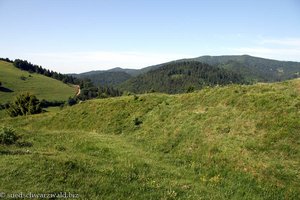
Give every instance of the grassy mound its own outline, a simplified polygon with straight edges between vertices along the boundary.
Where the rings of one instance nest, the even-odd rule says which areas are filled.
[[[32,147],[8,146],[0,146],[0,176],[1,180],[0,187],[5,193],[14,192],[57,193],[61,191],[77,193],[84,199],[233,199],[297,199],[300,195],[300,154],[300,79],[276,84],[259,84],[252,86],[240,86],[236,85],[205,89],[195,93],[176,95],[150,94],[88,101],[60,111],[32,116],[0,119],[0,124],[10,124],[14,126],[21,138],[32,144]]]

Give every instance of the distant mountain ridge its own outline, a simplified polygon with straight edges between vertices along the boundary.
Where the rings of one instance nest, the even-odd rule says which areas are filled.
[[[140,76],[149,72],[157,69],[167,64],[173,64],[182,63],[188,61],[195,61],[205,63],[214,67],[226,69],[232,71],[241,75],[249,82],[270,82],[281,81],[300,77],[300,62],[285,61],[281,61],[263,58],[255,57],[248,55],[226,55],[224,56],[202,56],[194,58],[182,59],[156,65],[154,65],[140,69],[125,69],[119,67],[107,70],[99,71],[93,71],[74,75],[75,77],[84,78],[90,78],[96,85],[99,84],[117,86],[135,77]]]
[[[195,58],[189,59],[187,60],[192,60],[201,62],[226,69],[230,69],[241,74],[251,80],[262,82],[268,82],[281,81],[294,78],[300,77],[300,62],[284,61],[279,61],[270,59],[255,57],[247,55],[240,56],[203,56]]]
[[[281,81],[300,77],[300,62],[288,61],[280,61],[271,59],[256,57],[248,55],[235,55],[213,56],[209,56],[207,55],[194,58],[182,59],[176,60],[161,64],[151,66],[141,69],[141,73],[145,73],[149,71],[157,69],[165,64],[181,62],[188,61],[196,61],[208,64],[214,66],[222,68],[229,69],[241,74],[249,80],[257,82],[270,82]]]
[[[126,69],[118,67],[107,70],[96,70],[82,73],[78,74],[68,74],[70,75],[77,78],[86,79],[84,78],[90,79],[93,83],[94,85],[99,86],[116,86],[122,83],[131,78],[139,75],[140,74],[140,70],[136,69]]]
[[[131,78],[132,76],[129,74],[123,71],[111,71],[107,70],[109,71],[94,71],[78,74],[72,74],[73,77],[84,79],[86,78],[91,80],[95,86],[115,86]]]
[[[124,72],[132,76],[136,76],[140,74],[140,70],[138,69],[129,69],[127,68],[123,69],[125,68],[115,67],[117,68],[113,68],[106,71],[109,72]]]

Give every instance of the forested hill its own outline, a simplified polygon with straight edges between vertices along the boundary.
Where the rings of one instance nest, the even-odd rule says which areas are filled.
[[[188,60],[203,62],[204,63],[226,69],[229,69],[241,74],[249,80],[263,82],[270,82],[281,81],[300,77],[300,62],[283,61],[279,61],[275,60],[256,57],[251,56],[247,55],[243,55],[241,56],[205,56],[189,59]]]
[[[137,93],[152,92],[152,91],[159,92],[171,93],[172,94],[176,93],[180,93],[192,91],[195,89],[200,89],[206,86],[220,85],[224,85],[232,83],[237,83],[242,84],[246,83],[245,79],[240,75],[232,71],[211,66],[207,64],[202,63],[195,61],[184,61],[182,62],[174,62],[168,63],[154,70],[152,70],[146,73],[130,79],[121,85],[120,88],[124,90]]]
[[[167,63],[150,66],[142,69],[140,71],[141,74],[145,73],[149,71],[157,69],[167,64],[177,62],[196,61],[208,64],[217,67],[231,70],[244,76],[248,81],[255,82],[271,82],[282,81],[286,80],[300,77],[300,62],[284,61],[280,61],[276,60],[257,57],[246,55],[227,55],[223,56],[203,56],[194,58],[184,59],[173,61]]]
[[[125,68],[115,67],[117,68],[113,68],[106,71],[109,72],[124,72],[132,76],[136,76],[140,74],[141,74],[141,70],[137,69],[133,69]]]
[[[94,85],[99,86],[116,86],[124,82],[132,77],[136,76],[142,73],[142,71],[138,69],[130,69],[117,67],[107,70],[99,70],[86,72],[78,74],[69,74],[72,76],[78,78],[85,79],[87,78],[92,81]]]

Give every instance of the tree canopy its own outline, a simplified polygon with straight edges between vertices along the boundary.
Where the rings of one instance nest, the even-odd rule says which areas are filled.
[[[200,89],[206,86],[223,85],[234,83],[238,83],[243,84],[247,83],[243,76],[230,70],[220,68],[211,66],[210,65],[195,61],[186,61],[182,62],[174,62],[168,63],[154,70],[152,70],[144,74],[138,76],[134,78],[130,79],[120,86],[122,90],[138,93],[142,93],[152,91],[162,92],[169,93],[177,93],[190,92],[196,89]]]

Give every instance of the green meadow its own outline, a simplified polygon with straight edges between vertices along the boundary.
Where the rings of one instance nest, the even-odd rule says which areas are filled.
[[[200,91],[186,94],[170,95],[156,93],[85,101],[74,106],[61,109],[52,109],[45,113],[36,115],[11,118],[2,113],[0,120],[0,126],[8,126],[14,128],[19,138],[17,143],[10,145],[0,145],[0,184],[1,192],[8,193],[28,192],[35,193],[52,193],[67,192],[78,194],[81,199],[239,199],[299,199],[300,191],[300,79],[280,83],[258,84],[250,86],[234,85],[222,87],[206,88]],[[44,98],[42,91],[36,91],[37,98]],[[56,92],[57,97],[65,98],[62,93]],[[12,84],[6,86],[16,91]],[[34,74],[34,79],[42,78]],[[17,88],[23,85],[14,84]],[[66,91],[72,90],[66,86]]]
[[[12,101],[14,97],[20,93],[28,91],[35,95],[40,99],[45,99],[49,101],[56,100],[66,100],[70,97],[72,97],[77,93],[74,87],[63,83],[60,81],[38,74],[34,73],[30,73],[26,71],[23,71],[13,66],[13,64],[8,62],[0,61],[0,81],[2,84],[2,88],[0,91],[0,104],[5,103]]]

